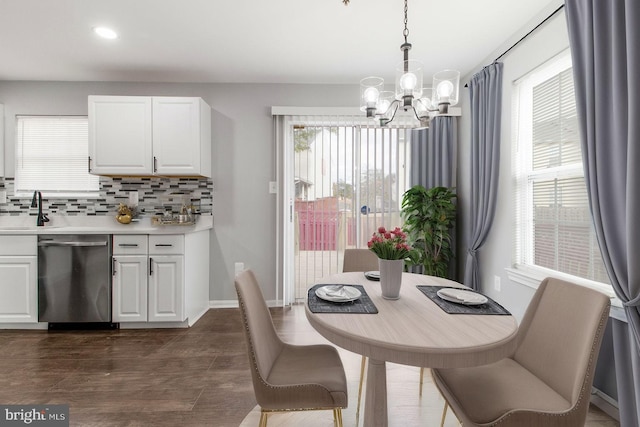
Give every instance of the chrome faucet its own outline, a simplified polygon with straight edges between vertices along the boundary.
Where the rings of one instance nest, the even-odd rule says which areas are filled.
[[[40,191],[34,191],[31,204],[31,208],[38,207],[37,226],[44,226],[44,222],[49,222],[49,218],[42,211],[42,195]]]

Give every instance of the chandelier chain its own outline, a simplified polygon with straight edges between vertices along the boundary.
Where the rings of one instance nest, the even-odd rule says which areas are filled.
[[[403,33],[405,41],[406,44],[409,33],[408,26],[408,0],[404,0],[404,28]]]

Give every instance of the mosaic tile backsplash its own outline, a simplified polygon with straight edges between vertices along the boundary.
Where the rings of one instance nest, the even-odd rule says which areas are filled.
[[[120,178],[100,177],[100,189],[98,198],[72,199],[48,198],[43,194],[43,209],[45,213],[71,215],[115,215],[120,203],[129,204],[129,193],[138,192],[138,209],[143,216],[151,216],[162,213],[175,207],[175,199],[185,198],[204,214],[211,214],[213,207],[213,185],[212,180],[204,178],[158,178],[154,177],[134,178]],[[35,214],[30,207],[31,199],[17,199],[13,198],[14,186],[14,178],[0,178],[0,190],[7,190],[7,204],[0,204],[0,216],[9,215],[15,216]]]

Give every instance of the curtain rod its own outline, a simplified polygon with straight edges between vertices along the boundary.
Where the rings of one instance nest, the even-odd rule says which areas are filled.
[[[500,55],[493,61],[495,63],[529,36],[533,33],[541,26],[555,15],[562,9],[565,7],[564,3],[561,5],[543,20],[539,23],[531,30],[522,37],[512,45]],[[464,87],[467,88],[468,86],[468,82]]]
[[[560,11],[560,10],[564,8],[564,4],[562,4],[554,11],[542,21],[526,34],[500,55],[493,61],[496,62],[510,51],[530,35],[533,33],[541,26]]]

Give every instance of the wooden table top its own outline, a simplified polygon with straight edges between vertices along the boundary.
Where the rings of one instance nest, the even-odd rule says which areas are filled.
[[[503,315],[447,314],[415,286],[422,285],[464,287],[460,284],[446,279],[416,274],[404,273],[399,300],[386,300],[381,297],[380,282],[368,281],[361,272],[335,274],[324,278],[316,283],[363,285],[371,299],[378,309],[379,314],[329,313],[312,313],[306,305],[306,314],[311,325],[327,339],[340,347],[374,359],[414,366],[437,368],[468,367],[491,363],[511,355],[516,346],[517,321],[512,315]]]

